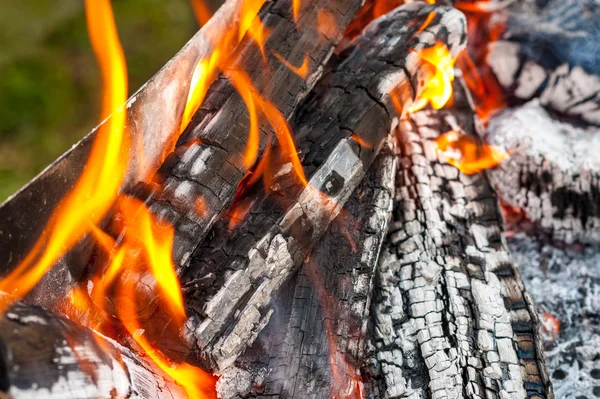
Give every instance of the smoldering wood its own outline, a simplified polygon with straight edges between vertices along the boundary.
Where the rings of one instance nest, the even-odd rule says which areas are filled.
[[[542,2],[527,1],[514,3],[506,10],[507,28],[502,41],[491,43],[487,62],[492,68],[501,84],[515,99],[526,100],[538,97],[543,105],[563,114],[576,117],[590,123],[600,124],[600,71],[597,60],[600,53],[595,43],[600,39],[600,9],[585,1],[573,0],[565,1],[551,0]]]
[[[398,9],[372,24],[347,52],[345,56],[322,81],[301,109],[292,130],[296,132],[299,151],[305,171],[310,178],[306,189],[290,183],[293,173],[286,166],[274,178],[271,195],[250,194],[254,202],[248,215],[233,233],[228,230],[229,219],[224,219],[194,256],[190,266],[181,277],[192,318],[188,325],[194,347],[192,351],[204,367],[223,369],[230,365],[254,340],[267,323],[272,313],[271,299],[300,266],[361,180],[391,128],[396,111],[389,96],[393,91],[398,93],[400,102],[408,107],[430,78],[431,69],[411,50],[434,44],[436,40],[444,40],[453,56],[465,47],[464,16],[454,9],[415,3]],[[437,14],[428,27],[417,33],[432,10]],[[353,135],[369,145],[367,149],[359,145]],[[280,198],[291,199],[291,203],[281,205]]]
[[[39,307],[16,302],[4,315],[0,321],[0,396],[15,399],[48,398],[63,399],[136,398],[173,399],[186,397],[185,393],[172,381],[165,378],[163,374],[148,365],[145,360],[126,348],[113,341]]]
[[[534,237],[522,233],[518,233],[507,239],[511,255],[511,259],[520,270],[528,290],[534,296],[542,325],[542,330],[545,346],[545,355],[548,373],[551,377],[556,397],[592,398],[600,395],[600,304],[600,255],[595,249],[587,248],[580,250],[569,248],[558,248],[550,244],[542,237]]]
[[[425,110],[411,115],[400,123],[398,136],[400,144],[399,172],[396,181],[396,199],[389,235],[381,254],[375,282],[369,343],[370,365],[365,374],[374,376],[367,386],[367,398],[394,397],[437,398],[469,397],[506,398],[554,398],[544,363],[537,316],[531,297],[526,291],[518,271],[510,261],[503,233],[503,223],[495,193],[483,173],[467,176],[454,167],[439,161],[434,140],[443,132],[462,126],[467,131],[474,129],[471,116],[450,110],[431,111]]]
[[[545,110],[538,101],[534,100],[522,106],[507,110],[490,121],[486,138],[489,143],[506,148],[512,155],[498,167],[487,171],[491,182],[504,202],[525,212],[525,217],[535,223],[538,229],[555,240],[568,243],[600,244],[600,163],[597,152],[600,147],[600,130],[596,127],[578,127],[574,124],[556,119]]]
[[[229,81],[221,76],[210,88],[201,107],[179,139],[175,150],[162,165],[153,183],[138,186],[136,194],[147,202],[151,211],[168,220],[175,228],[176,236],[173,256],[179,266],[186,265],[192,252],[204,238],[212,225],[233,200],[237,187],[247,170],[244,164],[244,153],[248,144],[249,116],[245,103]],[[292,0],[271,0],[266,2],[259,14],[262,23],[269,35],[264,44],[264,57],[260,48],[247,34],[224,68],[230,70],[241,70],[247,72],[257,92],[276,107],[285,118],[290,118],[298,104],[308,93],[322,74],[323,68],[341,37],[346,25],[350,22],[360,5],[361,0],[318,0],[300,8],[297,24],[292,15]],[[284,58],[293,65],[301,65],[305,56],[309,57],[309,66],[306,78],[300,77],[277,59],[275,53]],[[274,136],[272,128],[263,122],[261,129],[259,153]],[[317,23],[319,11],[327,12],[333,17],[332,24],[323,32],[318,31]],[[198,212],[196,203],[200,200],[205,204],[202,212]]]
[[[230,367],[224,370],[218,384],[220,398],[260,397],[313,398],[335,397],[340,398],[360,397],[361,385],[360,365],[362,364],[364,340],[369,312],[373,274],[391,215],[396,167],[396,157],[387,148],[378,157],[362,183],[353,194],[296,276],[277,295],[273,314],[268,325],[259,335],[255,343]]]

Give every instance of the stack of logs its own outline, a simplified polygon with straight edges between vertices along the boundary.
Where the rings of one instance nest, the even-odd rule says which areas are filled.
[[[544,343],[536,308],[509,253],[497,191],[511,206],[527,212],[528,220],[551,239],[588,244],[599,240],[600,206],[596,163],[580,162],[579,155],[597,140],[589,131],[573,125],[562,126],[543,108],[555,105],[560,91],[550,83],[534,88],[523,77],[526,69],[545,69],[530,58],[526,68],[497,67],[517,55],[518,40],[494,43],[488,58],[500,81],[516,97],[541,99],[493,118],[486,135],[467,89],[458,75],[451,104],[443,109],[406,112],[431,81],[435,70],[418,56],[420,50],[442,41],[454,58],[466,47],[466,17],[452,5],[406,4],[371,22],[351,41],[343,36],[361,6],[361,0],[313,0],[293,21],[291,0],[267,0],[259,15],[270,34],[264,48],[299,66],[306,55],[310,58],[308,74],[299,76],[272,56],[267,61],[272,72],[265,79],[262,51],[246,37],[231,56],[226,68],[246,70],[259,93],[277,108],[290,123],[308,185],[300,185],[292,163],[283,163],[264,185],[256,184],[243,191],[247,169],[242,163],[250,117],[243,101],[224,74],[213,83],[203,104],[151,182],[136,184],[129,192],[146,202],[152,212],[175,227],[174,255],[189,317],[185,327],[186,348],[154,336],[154,344],[177,359],[187,361],[218,375],[217,392],[221,398],[362,398],[554,398],[543,355]],[[17,303],[5,314],[0,326],[2,365],[0,389],[10,397],[96,398],[103,397],[182,398],[182,390],[132,350],[33,304]],[[509,147],[514,156],[501,167],[487,173],[468,175],[439,159],[435,138],[458,127],[467,134]],[[268,150],[274,160],[286,155],[271,125],[261,126],[260,154]],[[69,274],[81,279],[100,268],[89,249],[78,248],[86,262],[71,262]],[[591,106],[566,106],[555,110],[597,123]],[[149,302],[147,313],[162,327],[171,321],[158,305]],[[324,29],[298,29],[316,22],[323,11],[334,18]],[[29,302],[56,308],[38,289]],[[232,226],[235,209],[243,209],[246,215]],[[195,212],[198,197],[204,199],[204,213]],[[559,73],[558,69],[543,76],[548,81]],[[559,144],[546,140],[543,135],[555,137]],[[513,7],[536,7],[528,2]],[[560,148],[566,144],[573,156]]]

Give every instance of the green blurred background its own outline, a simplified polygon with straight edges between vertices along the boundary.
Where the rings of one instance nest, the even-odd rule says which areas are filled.
[[[44,168],[89,131],[97,124],[100,110],[101,86],[99,71],[88,40],[83,0],[4,0],[0,8],[0,203]],[[163,66],[192,36],[199,29],[189,0],[112,0],[113,8],[128,67],[130,94],[134,92]]]

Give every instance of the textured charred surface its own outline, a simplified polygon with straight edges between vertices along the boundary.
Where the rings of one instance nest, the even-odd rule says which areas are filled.
[[[372,384],[368,385],[367,396],[373,398],[440,398],[471,397],[502,398],[553,397],[541,353],[537,316],[530,297],[526,292],[518,272],[510,262],[502,232],[503,228],[498,202],[490,185],[483,174],[467,176],[451,166],[438,162],[434,139],[457,124],[463,116],[446,111],[421,111],[400,123],[399,136],[401,154],[396,185],[396,201],[388,241],[384,244],[375,281],[370,342]]]
[[[47,398],[63,399],[138,398],[173,399],[186,397],[180,388],[171,381],[166,380],[158,373],[127,349],[110,340],[74,324],[70,321],[56,316],[38,307],[18,303],[9,309],[0,322],[0,396],[14,399]]]
[[[189,307],[197,324],[190,327],[205,364],[222,368],[230,365],[245,348],[252,343],[272,315],[270,301],[284,282],[290,278],[339,212],[350,195],[360,182],[391,128],[394,116],[398,111],[391,105],[390,94],[397,91],[399,102],[408,106],[430,78],[430,67],[423,67],[418,55],[408,50],[434,44],[436,40],[444,40],[453,55],[464,47],[465,22],[461,12],[445,7],[436,7],[415,3],[398,9],[370,26],[347,51],[303,106],[293,126],[303,164],[310,179],[308,187],[302,189],[293,183],[290,165],[284,166],[271,184],[271,194],[250,193],[248,197],[253,198],[249,214],[234,232],[228,230],[229,218],[224,219],[194,256],[190,268],[183,274],[183,283]],[[425,29],[422,25],[432,10],[437,15]]]
[[[564,114],[578,117],[588,122],[600,124],[600,68],[597,62],[600,52],[596,44],[600,38],[600,8],[596,2],[584,0],[551,0],[514,2],[508,11],[508,25],[504,40],[491,45],[488,61],[502,85],[517,99],[526,100],[539,97],[543,105]]]
[[[195,248],[204,238],[212,225],[232,201],[238,185],[246,171],[243,163],[249,126],[249,116],[245,103],[226,78],[220,78],[212,85],[202,106],[180,138],[175,152],[169,156],[159,171],[156,179],[160,184],[160,190],[155,184],[138,188],[137,194],[148,201],[151,210],[174,224],[176,232],[176,242],[174,256],[178,265],[184,265]],[[259,15],[265,28],[270,34],[264,45],[266,62],[257,44],[249,36],[244,39],[228,63],[225,69],[246,71],[257,91],[280,111],[285,118],[290,117],[301,99],[306,96],[322,73],[323,65],[328,59],[345,29],[360,5],[360,0],[318,0],[301,7],[297,25],[292,18],[292,0],[274,0],[266,2]],[[275,57],[272,53],[277,53],[294,65],[301,65],[305,56],[309,57],[309,70],[306,79],[297,75]],[[333,23],[323,32],[319,32],[316,25],[318,11],[328,12],[333,18]],[[268,141],[274,134],[270,126],[262,124],[260,146],[264,148]],[[203,213],[197,210],[198,201],[204,202]]]
[[[520,269],[528,290],[535,299],[542,322],[542,332],[545,343],[545,356],[555,393],[558,398],[591,398],[600,397],[600,255],[594,250],[588,248],[581,251],[554,247],[544,242],[523,234],[518,234],[507,241],[511,252],[511,258]]]
[[[348,201],[323,238],[316,246],[308,261],[303,265],[298,274],[278,295],[273,315],[269,324],[258,336],[256,343],[239,358],[235,365],[224,371],[220,384],[222,398],[245,397],[325,398],[334,396],[340,398],[358,397],[361,379],[359,369],[363,352],[363,343],[369,311],[373,274],[391,215],[396,161],[391,152],[385,151],[379,156],[363,182]],[[252,386],[251,382],[262,378],[262,382],[251,389],[243,389]]]
[[[489,125],[486,141],[505,148],[511,152],[511,157],[497,168],[488,171],[491,181],[504,202],[525,212],[527,218],[535,223],[538,228],[558,241],[592,244],[600,244],[600,162],[597,152],[600,147],[600,132],[598,128],[579,128],[568,122],[562,122],[549,115],[535,100],[520,107],[506,111],[492,120]]]

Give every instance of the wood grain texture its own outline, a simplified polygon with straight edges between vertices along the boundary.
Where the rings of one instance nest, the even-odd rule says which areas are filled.
[[[374,290],[370,344],[372,383],[367,385],[367,398],[498,398],[553,397],[542,354],[537,315],[531,298],[525,290],[518,271],[510,261],[503,234],[503,225],[498,203],[493,190],[483,174],[467,176],[455,168],[437,160],[435,138],[458,125],[471,132],[473,114],[443,110],[417,112],[399,124],[400,151],[399,171],[396,183],[396,200],[389,238],[382,251]]]
[[[148,365],[142,358],[111,340],[55,315],[39,307],[18,303],[10,308],[0,321],[0,396],[15,399],[49,398],[62,399],[134,398],[149,399],[169,399],[186,398],[185,394],[173,381],[169,380]]]
[[[300,266],[362,179],[391,128],[397,111],[392,104],[389,94],[398,89],[401,102],[408,106],[430,78],[431,67],[424,67],[418,55],[408,50],[434,44],[436,40],[445,40],[453,55],[464,47],[465,21],[461,13],[448,7],[434,7],[417,2],[400,8],[372,24],[331,69],[301,108],[293,126],[302,162],[310,183],[305,189],[293,183],[293,174],[288,165],[283,167],[271,184],[271,195],[248,193],[253,202],[248,215],[237,229],[231,232],[228,227],[230,221],[227,217],[215,228],[208,241],[200,247],[182,278],[188,305],[193,317],[189,327],[202,362],[209,367],[227,368],[253,341],[272,315],[271,299]],[[415,34],[432,10],[438,15],[421,34]],[[362,148],[352,135],[369,144]]]

